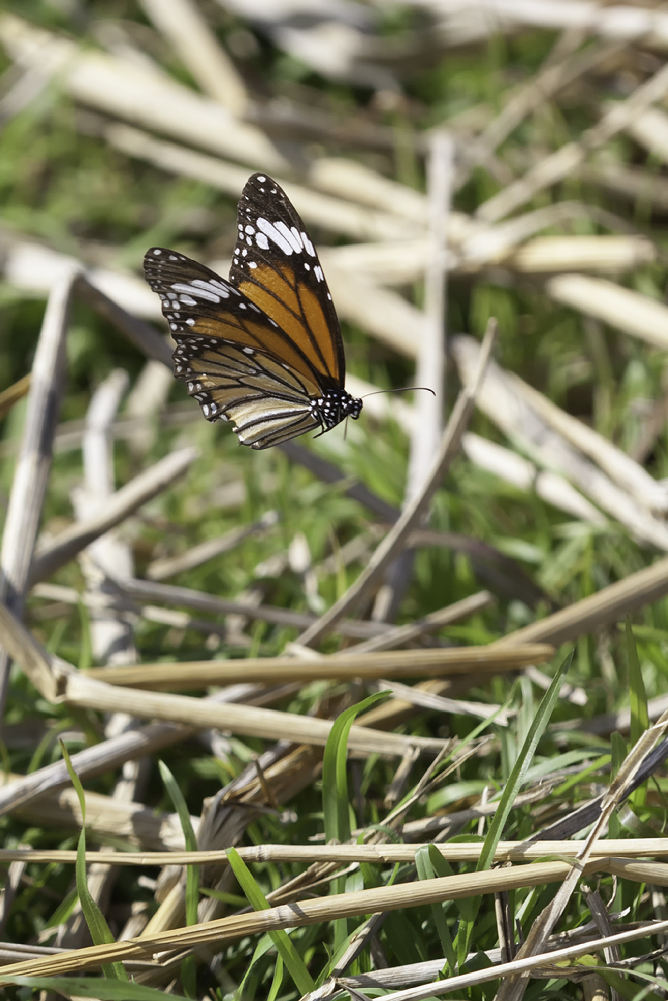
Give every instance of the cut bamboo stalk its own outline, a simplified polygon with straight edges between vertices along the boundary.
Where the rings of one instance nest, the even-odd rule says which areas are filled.
[[[542,418],[572,444],[600,466],[610,478],[643,505],[651,510],[663,513],[668,510],[668,487],[659,483],[640,465],[601,434],[557,406],[547,397],[533,388],[514,374],[512,380],[518,392]],[[666,309],[667,329],[668,331],[668,309]]]
[[[661,109],[652,107],[647,109],[628,123],[626,130],[639,144],[661,161],[665,162],[668,158],[668,115]]]
[[[545,290],[550,297],[587,315],[600,320],[614,328],[639,339],[661,350],[668,349],[668,308],[663,303],[604,279],[575,274],[562,274],[549,279],[545,285]]]
[[[382,576],[388,567],[404,548],[411,532],[419,524],[457,451],[475,406],[475,401],[496,335],[496,321],[490,320],[481,351],[479,366],[471,386],[460,393],[452,412],[430,471],[424,482],[421,490],[407,506],[379,546],[364,570],[350,588],[323,616],[317,623],[302,634],[298,641],[306,646],[315,644],[327,634],[361,599]]]
[[[24,430],[7,509],[0,553],[0,599],[20,616],[23,611],[25,592],[51,466],[54,433],[56,428],[65,371],[65,348],[71,298],[77,271],[71,267],[55,286],[50,294],[39,337],[33,364]],[[0,650],[0,720],[3,716],[9,677],[10,661],[5,650]]]
[[[125,369],[115,369],[93,393],[86,415],[86,429],[82,444],[84,480],[82,485],[73,492],[73,502],[78,519],[83,520],[96,514],[98,510],[113,495],[115,478],[111,427],[129,382]],[[134,638],[133,620],[116,606],[98,604],[89,617],[92,655],[99,662],[115,665],[127,664],[137,659]],[[112,531],[104,534],[78,555],[88,594],[104,598],[113,588],[107,574],[132,575],[135,570],[130,546]],[[151,760],[145,757],[124,763],[111,795],[112,802],[132,801],[143,797],[151,766]],[[88,943],[90,935],[81,900],[77,900],[72,911],[58,927],[55,942],[57,947],[76,948]],[[97,862],[88,868],[87,878],[89,894],[104,913],[119,872],[116,866]],[[131,729],[134,721],[125,713],[117,713],[106,721],[105,732],[110,735]]]
[[[244,83],[231,60],[221,46],[216,37],[192,0],[142,0],[142,6],[156,26],[168,40],[185,65],[204,91],[226,108],[236,117],[240,117],[248,110],[249,100]]]
[[[411,623],[391,628],[378,636],[356,645],[349,653],[354,656],[391,649],[413,641],[419,637],[474,614],[493,604],[495,599],[488,591],[482,591],[454,603]]]
[[[635,537],[646,544],[668,550],[668,529],[664,522],[654,517],[632,497],[613,483],[611,479],[553,429],[519,390],[519,380],[492,362],[478,397],[478,405],[507,436],[516,441],[540,464],[560,473],[572,482],[596,504],[630,530]],[[474,376],[474,369],[481,350],[476,339],[462,335],[453,339],[452,348],[463,384],[470,384]]]
[[[424,313],[418,347],[415,381],[425,391],[418,392],[415,404],[416,420],[411,437],[407,477],[403,501],[404,508],[419,492],[428,474],[442,436],[446,378],[446,318],[447,236],[453,169],[454,146],[451,137],[443,130],[435,130],[430,136],[427,169],[429,224],[427,236],[428,253],[424,275]],[[389,568],[383,584],[377,592],[371,617],[375,620],[394,621],[413,572],[414,553],[407,548]]]
[[[493,720],[497,726],[508,726],[509,717],[513,714],[501,709],[500,704],[475,702],[462,699],[456,699],[430,692],[395,681],[381,679],[375,686],[377,691],[390,690],[395,700],[404,702],[413,706],[441,713],[460,715],[469,715],[478,719]]]
[[[401,216],[407,220],[426,226],[429,220],[429,207],[427,198],[424,194],[396,181],[388,179],[364,164],[347,158],[322,157],[315,160],[308,172],[308,183],[324,192],[346,200],[352,199],[368,206]],[[466,223],[462,222],[462,230],[466,230]],[[461,213],[463,221],[468,218]]]
[[[493,473],[507,482],[527,492],[535,492],[540,498],[572,516],[602,527],[607,524],[607,520],[596,507],[592,504],[562,476],[548,470],[540,470],[533,464],[519,454],[468,431],[462,438],[462,448],[468,459],[481,468]]]
[[[23,65],[41,65],[45,59],[57,58],[61,83],[73,99],[113,115],[165,133],[195,146],[252,166],[270,171],[285,169],[288,165],[276,148],[259,129],[240,122],[224,107],[178,83],[166,74],[140,66],[130,60],[80,48],[77,44],[63,37],[32,26],[28,22],[5,13],[0,20],[0,42],[11,57]]]
[[[345,865],[353,862],[391,866],[415,861],[415,854],[429,844],[433,844],[442,857],[451,862],[477,862],[483,848],[481,842],[438,843],[426,842],[410,844],[383,844],[303,845],[267,844],[236,847],[236,851],[247,864],[311,864],[329,862]],[[104,847],[97,850],[86,850],[86,861],[117,861],[119,865],[137,866],[174,864],[181,865],[230,865],[226,850],[189,852],[182,848],[149,850],[138,852],[111,852]],[[592,858],[610,859],[625,866],[659,866],[658,871],[665,880],[668,864],[638,860],[643,856],[653,859],[668,859],[668,838],[612,839],[602,838],[593,843]],[[582,844],[570,839],[534,842],[528,841],[499,841],[493,856],[493,861],[530,862],[543,860],[552,854],[576,858]],[[24,848],[0,849],[0,862],[22,861],[29,863],[76,863],[77,854],[75,850]],[[98,802],[102,811],[110,798],[98,794],[85,793],[94,809]],[[60,795],[59,799],[69,804],[75,794]],[[182,844],[183,837],[174,840]],[[140,808],[142,804],[129,804]]]
[[[138,601],[153,601],[179,605],[216,615],[240,615],[254,621],[263,621],[274,624],[304,629],[318,620],[315,616],[285,608],[263,605],[249,605],[239,601],[225,599],[188,588],[137,579],[116,581],[119,589],[130,597]],[[384,633],[388,627],[384,624],[350,620],[339,623],[338,629],[343,635],[365,639]]]
[[[481,256],[465,259],[452,252],[450,256],[450,270],[455,274],[474,274],[492,264],[522,273],[535,274],[590,271],[616,274],[634,269],[655,260],[657,255],[655,244],[647,237],[629,234],[588,236],[543,236],[530,239],[518,246],[499,251],[486,258]],[[407,284],[418,279],[423,271],[428,257],[428,245],[424,239],[359,243],[337,248],[327,248],[320,253],[323,265],[329,268],[330,263],[339,268],[362,274],[371,281],[387,285]]]
[[[356,678],[376,679],[384,677],[436,677],[504,670],[516,670],[529,664],[548,661],[554,652],[550,645],[533,645],[501,653],[492,651],[494,646],[461,647],[357,653],[355,648],[341,654],[294,657],[270,657],[220,661],[207,661],[149,664],[93,669],[85,673],[85,677],[117,685],[145,688],[152,691],[193,689],[216,684],[232,684],[242,681],[273,684],[294,681],[308,682],[318,679],[350,680]]]
[[[487,222],[494,222],[508,215],[533,198],[537,193],[554,184],[558,183],[577,170],[591,152],[603,145],[619,132],[629,127],[650,105],[664,97],[668,88],[668,66],[662,66],[653,76],[636,88],[630,97],[608,109],[597,124],[584,132],[579,141],[569,143],[541,161],[521,178],[482,204],[476,212],[477,218]]]
[[[199,453],[193,448],[185,448],[172,453],[141,473],[100,505],[96,514],[88,519],[75,523],[51,541],[39,547],[34,557],[30,572],[31,584],[47,578],[103,534],[121,522],[145,503],[167,488],[188,469]]]
[[[128,155],[151,163],[163,170],[200,181],[238,198],[248,177],[248,170],[225,161],[158,139],[138,129],[124,125],[110,125],[104,128],[103,137],[113,147]],[[313,191],[303,186],[288,182],[276,177],[300,215],[307,224],[316,224],[358,239],[401,239],[410,229],[408,223],[402,218]]]
[[[145,850],[162,852],[170,856],[172,851],[186,852],[183,831],[178,815],[160,812],[139,802],[123,800],[86,790],[86,835],[94,840],[119,839]],[[23,820],[49,828],[55,826],[78,830],[83,822],[80,804],[75,790],[70,787],[42,795],[16,808],[11,812]],[[91,860],[105,864],[116,864],[117,855],[125,854],[105,850],[99,856],[95,851],[90,851]],[[9,775],[7,785],[22,781],[23,776]],[[196,831],[199,818],[191,817],[191,821]]]
[[[542,979],[555,977],[559,972],[567,973],[568,968],[564,966],[566,960],[601,951],[655,934],[660,937],[668,927],[668,921],[657,921],[632,930],[596,939],[590,939],[585,943],[554,949],[538,955],[496,964],[479,971],[456,976],[415,988],[383,994],[385,1001],[426,1001],[429,997],[453,991],[464,990],[490,981],[499,980],[504,984],[504,978],[515,975],[522,976],[530,976],[533,970],[539,978],[543,969]],[[581,968],[581,964],[576,964],[578,974]],[[584,875],[589,875],[585,867]]]
[[[93,284],[85,275],[81,275],[77,282],[76,291],[97,313],[106,319],[123,334],[147,357],[161,362],[169,368],[173,369],[171,344],[151,326],[130,313]]]
[[[557,646],[574,640],[580,636],[594,632],[619,621],[643,607],[659,600],[668,594],[668,557],[664,557],[651,566],[632,574],[592,595],[542,619],[505,636],[494,642],[494,646],[514,643],[549,642]]]
[[[668,44],[668,16],[659,9],[645,9],[629,5],[615,4],[603,7],[578,0],[524,0],[520,5],[514,0],[480,0],[474,9],[476,18],[480,19],[483,13],[486,32],[508,29],[514,25],[522,25],[559,30],[576,30],[618,41],[634,42],[642,38],[643,44],[665,48]]]
[[[644,202],[662,209],[668,208],[668,180],[646,169],[626,165],[613,160],[601,157],[596,159],[590,164],[583,165],[579,174],[585,181],[594,183],[608,190],[626,196],[629,200]],[[582,270],[578,267],[567,270]]]
[[[5,282],[32,295],[48,294],[55,283],[76,266],[84,267],[76,258],[59,252],[42,243],[16,233],[0,229],[0,241],[2,245],[2,268]],[[87,282],[91,283],[105,295],[116,301],[135,316],[156,319],[161,316],[159,302],[146,283],[133,274],[94,266],[77,279],[77,293],[85,296]]]
[[[205,728],[229,729],[234,733],[321,746],[325,745],[333,724],[329,721],[252,706],[214,703],[208,700],[113,686],[82,675],[70,665],[40,648],[32,636],[6,608],[0,606],[0,638],[10,654],[21,664],[33,683],[38,682],[42,685],[41,694],[50,700],[106,712],[126,712],[137,718],[147,718]],[[409,745],[415,745],[424,753],[438,754],[449,742],[433,738],[411,738],[398,734],[389,734],[354,726],[350,731],[348,746],[352,752],[362,754],[403,755]],[[388,653],[368,656],[389,657]]]
[[[126,761],[158,754],[162,749],[188,739],[197,733],[198,727],[167,724],[149,724],[106,739],[97,744],[71,755],[72,765],[82,781],[122,766]],[[58,761],[0,787],[0,815],[10,812],[44,795],[72,785],[65,761]],[[244,686],[240,689],[236,686],[207,697],[208,701],[216,702],[249,697],[249,686]]]
[[[119,767],[127,760],[157,753],[164,748],[188,738],[196,732],[196,727],[151,724],[108,739],[82,751],[71,755],[72,764],[82,781]],[[58,761],[6,785],[0,786],[0,815],[6,814],[43,795],[72,784],[64,761]]]
[[[206,728],[227,729],[233,733],[273,740],[286,740],[319,746],[325,745],[333,724],[329,721],[306,717],[270,709],[236,705],[214,705],[197,698],[114,686],[81,676],[77,672],[68,675],[63,682],[61,700],[67,705],[89,708],[104,712],[116,712],[125,711],[138,718],[148,718],[180,723],[191,723],[202,729]],[[408,746],[413,744],[426,754],[437,754],[449,742],[434,738],[420,738],[369,730],[358,726],[351,729],[348,742],[349,751],[363,755],[403,756]]]
[[[83,970],[113,961],[121,961],[163,951],[171,947],[192,948],[214,941],[219,945],[250,935],[382,911],[389,911],[491,893],[543,885],[564,880],[572,869],[570,862],[534,862],[527,865],[471,873],[339,894],[315,900],[307,899],[248,914],[234,915],[203,924],[170,930],[144,938],[85,948],[43,959],[14,964],[0,968],[0,984],[11,976],[58,976],[73,970]],[[606,860],[596,859],[583,868],[587,876],[605,868]],[[640,938],[647,936],[647,928],[625,934]],[[492,979],[496,976],[495,968],[484,972]],[[579,947],[583,953],[589,951],[590,946]],[[668,920],[657,925],[668,928]],[[551,962],[558,953],[553,952],[550,956]]]
[[[129,381],[126,370],[117,369],[97,388],[91,399],[86,418],[86,430],[83,441],[84,484],[72,494],[79,524],[96,515],[114,493],[114,471],[111,428]],[[126,613],[104,600],[92,603],[90,624],[92,653],[95,662],[119,665],[135,662],[137,657],[134,645],[132,624]],[[107,576],[132,576],[134,568],[130,546],[111,532],[106,532],[79,555],[88,594],[103,600],[109,593],[110,583]]]

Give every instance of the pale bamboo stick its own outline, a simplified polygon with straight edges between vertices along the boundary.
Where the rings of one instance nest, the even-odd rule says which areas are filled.
[[[50,294],[38,341],[32,371],[24,430],[6,514],[0,554],[0,599],[20,616],[23,612],[24,598],[43,504],[51,468],[53,441],[58,415],[65,371],[65,347],[71,298],[77,270],[70,268],[54,286]],[[11,662],[5,650],[0,650],[0,720],[3,716]]]
[[[84,483],[72,494],[76,515],[81,521],[95,514],[113,494],[115,477],[111,428],[129,381],[126,370],[116,368],[93,393],[86,416],[86,428],[82,444]],[[91,613],[90,622],[92,656],[99,662],[120,665],[137,659],[134,641],[133,620],[117,607],[98,603]],[[78,555],[87,590],[93,597],[104,598],[113,588],[106,574],[132,574],[134,567],[130,546],[112,531],[104,534]],[[145,757],[125,762],[110,798],[112,802],[129,802],[142,797],[151,767],[151,760]],[[78,900],[73,910],[58,928],[55,943],[57,947],[76,948],[87,942],[90,936],[81,901]],[[89,868],[87,876],[89,892],[102,911],[106,911],[108,902],[119,872],[117,867],[97,862]],[[106,721],[105,732],[110,735],[131,729],[134,722],[126,713],[117,713]]]
[[[185,552],[171,557],[166,557],[155,560],[147,566],[146,575],[152,581],[160,581],[184,571],[197,567],[208,561],[232,550],[247,538],[261,534],[278,523],[279,519],[278,513],[272,510],[265,513],[262,517],[252,524],[233,528],[220,537],[206,541],[189,549]],[[127,578],[132,575],[122,575]]]
[[[503,670],[514,670],[529,664],[549,660],[554,651],[548,644],[516,648],[501,655],[497,652],[489,654],[493,646],[451,647],[357,653],[357,647],[343,653],[324,656],[310,653],[299,658],[281,656],[232,660],[145,664],[94,669],[85,672],[85,677],[117,685],[146,688],[151,691],[189,689],[217,684],[233,684],[241,681],[272,684],[293,681],[307,682],[312,680],[334,678],[341,680],[361,678],[445,676]],[[466,598],[466,612],[482,604],[477,595],[475,603]],[[388,631],[395,634],[411,626]],[[435,614],[441,619],[445,618],[443,611]],[[461,615],[461,607],[454,615]]]
[[[645,236],[630,234],[584,236],[542,236],[527,240],[518,247],[512,246],[496,251],[488,258],[481,256],[464,258],[454,252],[450,253],[449,264],[453,274],[476,274],[491,263],[520,273],[535,274],[590,271],[616,274],[631,270],[657,259],[656,245]],[[425,267],[429,253],[427,242],[423,239],[358,243],[338,248],[327,248],[320,254],[324,264],[359,273],[372,282],[387,285],[407,284],[418,279]]]
[[[9,651],[21,664],[33,683],[39,683],[41,694],[50,700],[106,712],[127,712],[134,717],[156,719],[203,728],[230,729],[233,733],[325,746],[333,722],[252,706],[216,703],[202,699],[113,686],[82,675],[69,664],[43,650],[16,617],[4,607],[0,605],[0,638]],[[363,754],[403,755],[409,745],[418,746],[423,753],[438,753],[449,742],[430,738],[414,738],[368,730],[355,725],[350,731],[348,746],[352,752]],[[368,656],[387,657],[388,653]]]
[[[61,84],[73,99],[113,115],[165,133],[196,146],[270,172],[287,168],[286,161],[276,148],[258,128],[238,121],[227,109],[187,88],[156,69],[143,67],[130,60],[82,48],[66,38],[33,26],[25,21],[7,13],[0,18],[0,42],[11,57],[25,65],[41,65],[45,59],[57,59]]]
[[[583,133],[579,141],[567,144],[529,170],[524,176],[483,203],[476,212],[477,218],[487,222],[494,222],[508,215],[533,198],[537,193],[567,177],[571,173],[577,170],[591,152],[603,145],[619,132],[627,127],[653,103],[662,99],[668,89],[668,66],[662,66],[655,74],[642,84],[625,100],[606,110],[598,123]]]
[[[270,709],[237,705],[211,705],[200,699],[184,696],[114,686],[82,676],[77,673],[68,674],[63,685],[62,701],[69,705],[90,708],[105,712],[126,711],[139,718],[150,718],[173,722],[194,724],[199,728],[229,729],[233,733],[258,737],[270,740],[286,740],[324,747],[331,730],[332,722]],[[448,743],[436,738],[416,738],[353,727],[350,732],[348,745],[351,752],[364,755],[402,756],[409,745],[416,744],[424,754],[436,754]]]
[[[552,277],[545,284],[545,290],[550,297],[585,314],[600,320],[616,329],[639,339],[662,351],[668,349],[668,308],[662,303],[638,292],[602,278],[569,273]]]
[[[193,948],[215,941],[219,945],[245,936],[284,928],[295,927],[380,911],[388,911],[477,895],[560,882],[568,876],[572,867],[569,862],[534,862],[527,865],[490,870],[339,894],[324,898],[303,900],[262,911],[231,916],[206,923],[167,931],[145,938],[76,950],[53,957],[0,967],[0,983],[8,976],[51,976],[64,974],[73,969],[82,970],[113,961],[122,961],[139,956],[145,958],[148,952],[163,952],[170,947]],[[606,860],[596,859],[584,867],[584,874],[590,875],[605,868]],[[647,937],[647,928],[625,934],[634,937]],[[489,979],[495,979],[495,969],[485,971]],[[459,977],[442,982],[449,986]],[[656,926],[668,928],[668,920]],[[590,951],[590,945],[585,945],[580,952]],[[560,953],[552,952],[551,960]]]
[[[249,605],[239,601],[225,599],[189,588],[136,579],[117,581],[119,589],[137,601],[153,601],[179,605],[216,615],[240,615],[255,621],[264,621],[278,625],[291,626],[301,629],[307,628],[318,620],[313,615],[275,606],[261,605]],[[338,629],[344,635],[364,639],[384,633],[387,628],[385,624],[351,620],[340,623]]]
[[[668,487],[656,481],[643,467],[601,434],[557,406],[546,396],[533,388],[514,374],[512,379],[517,391],[546,422],[567,440],[600,466],[614,482],[636,499],[638,503],[656,512],[665,513],[668,509]],[[668,308],[665,315],[668,322]]]
[[[428,254],[424,274],[424,312],[416,366],[415,383],[429,391],[418,392],[415,404],[416,420],[411,437],[408,469],[403,501],[404,508],[418,494],[428,474],[442,434],[446,383],[447,234],[454,161],[452,138],[443,130],[434,130],[428,141],[429,149],[427,167],[429,222],[427,237]],[[414,551],[404,550],[388,569],[383,583],[376,595],[372,615],[373,620],[394,621],[412,574],[414,563]]]
[[[93,284],[85,275],[81,275],[77,283],[76,292],[83,297],[97,313],[106,319],[123,334],[147,357],[161,362],[169,368],[172,369],[172,348],[166,339],[159,334],[153,327],[130,313]]]
[[[199,453],[193,448],[185,448],[172,453],[141,473],[100,505],[95,515],[74,524],[49,542],[39,546],[31,566],[30,575],[31,583],[47,578],[111,528],[118,524],[145,503],[167,488],[188,469]]]
[[[627,527],[635,537],[646,544],[668,550],[668,529],[664,522],[654,517],[632,497],[613,483],[610,478],[552,428],[520,390],[519,380],[492,362],[478,397],[478,405],[511,439],[517,441],[538,463],[560,473],[573,482],[580,490],[605,511]],[[452,340],[452,348],[463,384],[471,384],[480,350],[477,340],[464,334]]]
[[[664,557],[651,566],[632,574],[573,604],[555,613],[505,636],[495,642],[493,646],[530,642],[549,642],[557,646],[610,625],[646,606],[659,600],[668,593],[668,557]]]
[[[248,171],[223,160],[190,150],[185,147],[154,138],[147,133],[126,125],[109,125],[104,128],[103,135],[108,144],[130,156],[145,160],[166,171],[195,179],[225,192],[238,198],[248,177]],[[408,223],[402,218],[313,191],[303,186],[284,181],[276,177],[299,213],[307,224],[315,223],[339,233],[362,239],[402,238],[410,228]]]
[[[158,812],[153,808],[138,802],[117,799],[103,794],[86,791],[86,836],[103,840],[111,838],[121,839],[144,850],[163,852],[169,856],[173,850],[185,852],[183,830],[178,815]],[[77,830],[83,822],[80,804],[75,789],[71,787],[41,795],[12,810],[15,815],[26,821],[50,828],[52,825]],[[115,864],[117,856],[124,854],[105,850],[99,855],[91,850],[91,861],[110,864]],[[24,776],[10,775],[6,786],[21,782]],[[198,823],[198,818],[192,816],[191,821],[196,831]]]
[[[442,857],[451,862],[477,862],[482,850],[482,842],[437,843],[426,842],[409,844],[378,843],[374,844],[311,845],[267,844],[236,847],[238,854],[248,864],[310,864],[330,862],[342,864],[364,863],[388,866],[415,861],[415,854],[428,844],[433,844]],[[206,851],[186,851],[181,846],[184,838],[175,837],[175,850],[158,849],[128,852],[111,852],[105,848],[86,851],[86,861],[117,861],[120,865],[137,866],[174,864],[179,865],[230,865],[226,850]],[[658,871],[664,881],[668,872],[666,863],[638,861],[643,856],[656,860],[668,858],[668,838],[598,839],[592,845],[592,857],[619,860],[630,860],[623,865],[660,866]],[[499,841],[493,856],[494,861],[530,862],[543,860],[552,854],[576,858],[583,844],[569,839],[539,841]],[[0,849],[0,862],[19,861],[41,863],[76,863],[77,850],[26,848]],[[95,810],[97,803],[102,811],[110,798],[98,794],[85,793]],[[66,790],[58,798],[74,807],[75,792]],[[130,804],[140,808],[142,804]]]
[[[454,603],[413,622],[391,628],[379,635],[356,645],[349,651],[350,655],[358,655],[390,649],[413,641],[423,635],[465,618],[493,604],[495,599],[488,591],[482,591]]]
[[[164,34],[202,89],[237,117],[242,117],[249,107],[249,99],[244,82],[227,54],[192,0],[142,0],[142,6],[158,29]]]
[[[607,524],[606,519],[596,507],[591,503],[563,477],[549,470],[540,470],[532,463],[517,453],[468,431],[462,438],[462,448],[468,459],[481,468],[491,472],[520,489],[530,492],[534,491],[542,499],[572,516],[602,527]]]

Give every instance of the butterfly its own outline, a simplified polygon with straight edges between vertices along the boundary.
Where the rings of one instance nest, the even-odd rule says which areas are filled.
[[[189,395],[198,401],[207,421],[231,420],[240,442],[255,449],[267,448],[317,428],[322,435],[348,417],[359,418],[363,403],[345,391],[345,357],[339,322],[317,255],[306,228],[281,187],[269,177],[257,172],[247,181],[238,205],[236,246],[228,280],[182,254],[162,248],[151,248],[144,257],[146,280],[162,301],[162,311],[177,346],[173,354],[175,377],[185,380]]]

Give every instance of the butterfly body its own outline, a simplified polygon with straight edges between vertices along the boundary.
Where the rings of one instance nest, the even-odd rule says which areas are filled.
[[[185,380],[189,394],[198,401],[207,420],[232,420],[240,442],[261,450],[311,430],[326,432],[349,416],[358,419],[363,403],[345,391],[345,360],[339,324],[317,255],[304,226],[282,189],[266,175],[254,174],[246,184],[238,208],[238,235],[229,280],[179,253],[162,248],[151,248],[145,258],[146,279],[162,300],[162,310],[177,346],[173,355],[176,377]]]

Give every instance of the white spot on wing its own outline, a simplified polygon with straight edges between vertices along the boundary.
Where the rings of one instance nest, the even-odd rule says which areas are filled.
[[[171,286],[175,291],[199,298],[203,298],[216,303],[220,302],[220,295],[209,286],[205,288],[197,288],[192,285],[182,284],[175,284]],[[187,305],[196,304],[188,302],[185,298],[181,300]]]
[[[256,244],[260,249],[267,250],[269,246],[269,243],[267,237],[264,233],[260,233],[256,235]]]
[[[314,274],[315,274],[318,281],[324,281],[324,275],[322,269],[318,264],[314,269]]]
[[[299,233],[295,227],[289,228],[287,226],[284,222],[280,221],[276,223],[276,227],[286,238],[295,252],[299,253],[303,249],[301,240]]]
[[[292,256],[293,248],[290,242],[280,231],[277,227],[264,218],[260,217],[257,221],[258,229],[265,233],[267,237],[277,244],[280,249],[288,256]],[[286,230],[285,224],[279,224]]]
[[[305,249],[310,256],[315,257],[316,253],[313,245],[308,236],[304,231],[300,235]]]

